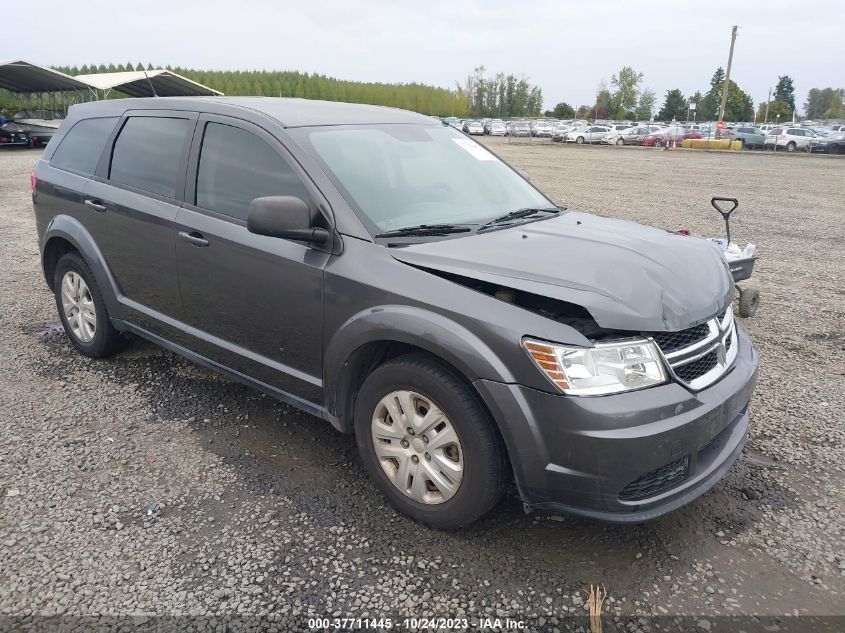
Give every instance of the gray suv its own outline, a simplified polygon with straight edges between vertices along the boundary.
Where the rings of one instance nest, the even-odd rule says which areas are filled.
[[[120,351],[130,334],[143,337],[330,422],[338,431],[355,434],[362,461],[379,490],[403,513],[435,527],[454,528],[476,520],[496,504],[508,482],[514,480],[526,509],[570,512],[609,521],[634,522],[655,517],[695,499],[723,478],[744,447],[758,355],[732,314],[732,277],[721,252],[705,241],[558,207],[498,157],[457,130],[412,112],[364,105],[277,98],[154,98],[103,101],[74,106],[32,172],[32,190],[43,269],[70,342],[83,354],[100,358]]]

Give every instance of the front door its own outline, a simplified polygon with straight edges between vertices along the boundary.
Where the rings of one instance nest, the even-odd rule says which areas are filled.
[[[247,376],[312,403],[322,404],[322,303],[323,271],[330,253],[299,242],[251,234],[246,228],[247,210],[253,198],[274,195],[295,196],[305,200],[317,215],[317,205],[283,146],[267,132],[247,122],[211,115],[202,115],[199,121],[191,154],[186,202],[177,217],[176,252],[184,313],[190,347],[205,356]]]

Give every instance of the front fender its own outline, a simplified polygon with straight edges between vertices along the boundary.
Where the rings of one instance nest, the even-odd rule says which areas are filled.
[[[85,260],[91,270],[100,289],[109,314],[114,318],[121,318],[121,311],[118,299],[120,295],[119,288],[100,250],[97,246],[92,236],[78,220],[66,214],[61,214],[54,217],[45,229],[40,250],[42,269],[48,285],[52,288],[53,281],[49,276],[49,268],[47,259],[51,251],[50,245],[51,240],[60,239],[67,241],[78,251]]]
[[[351,421],[343,419],[350,376],[347,365],[355,352],[368,343],[379,342],[395,342],[409,344],[430,352],[453,366],[469,380],[485,379],[508,383],[515,382],[513,375],[493,350],[474,333],[444,316],[421,308],[402,305],[384,305],[366,309],[354,315],[341,325],[328,342],[324,356],[324,379],[326,387],[326,402],[328,410],[340,419],[343,427],[351,431]]]

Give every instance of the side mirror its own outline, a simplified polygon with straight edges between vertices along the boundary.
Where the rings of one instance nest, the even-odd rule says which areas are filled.
[[[311,213],[306,203],[297,197],[287,196],[269,196],[257,198],[252,201],[248,210],[247,221],[247,228],[249,232],[259,235],[302,241],[312,243],[324,243],[328,241],[329,232],[322,228],[316,228],[312,226]]]

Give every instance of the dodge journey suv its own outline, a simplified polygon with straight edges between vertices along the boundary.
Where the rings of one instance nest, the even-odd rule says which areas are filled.
[[[277,98],[152,98],[103,101],[74,106],[33,170],[31,183],[43,269],[69,340],[82,354],[100,358],[120,351],[129,335],[140,336],[324,419],[341,432],[354,433],[361,458],[376,487],[403,513],[433,526],[453,529],[485,515],[513,479],[526,509],[574,513],[614,522],[644,521],[690,502],[720,481],[744,448],[758,355],[730,309],[734,288],[724,256],[706,241],[558,207],[498,157],[459,131],[412,112],[364,105]]]

